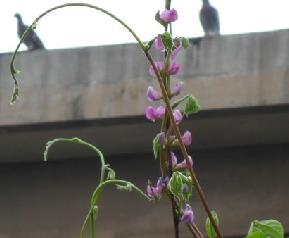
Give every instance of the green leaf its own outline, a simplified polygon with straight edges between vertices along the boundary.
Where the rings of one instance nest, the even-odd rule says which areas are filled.
[[[256,220],[252,222],[249,229],[248,234],[246,238],[253,236],[261,236],[260,233],[262,234],[262,237],[279,238],[283,238],[284,236],[284,230],[282,225],[279,221],[275,220],[262,220],[260,221]]]
[[[258,231],[254,231],[256,232],[253,232],[247,235],[246,238],[266,238],[266,235],[262,232]]]
[[[153,151],[155,159],[157,159],[158,156],[161,148],[160,140],[160,136],[164,133],[162,132],[161,132],[157,134],[153,140]]]
[[[205,223],[205,226],[207,235],[209,238],[213,238],[217,237],[217,234],[208,216]],[[213,210],[214,211],[211,211],[212,216],[216,224],[219,225],[219,221],[217,213]]]
[[[174,43],[173,45],[173,40],[172,35],[168,32],[163,33],[162,35],[160,35],[162,39],[163,44],[164,44],[166,49],[168,50],[172,50]]]
[[[175,171],[170,179],[170,180],[168,184],[168,188],[173,195],[179,199],[181,203],[185,203],[188,202],[192,194],[192,187],[191,178],[178,171]]]
[[[200,108],[200,106],[197,99],[192,95],[189,95],[186,99],[185,109],[184,112],[186,116],[189,116],[190,114],[198,112]]]
[[[185,37],[183,37],[182,40],[181,45],[182,43],[182,47],[186,49],[187,48],[189,47],[189,39]]]

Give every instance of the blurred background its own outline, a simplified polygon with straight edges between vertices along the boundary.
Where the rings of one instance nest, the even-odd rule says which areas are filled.
[[[155,182],[159,176],[159,161],[153,159],[152,139],[159,131],[160,125],[146,120],[144,113],[145,107],[151,104],[146,98],[147,87],[151,85],[158,89],[155,79],[148,74],[148,62],[130,34],[115,22],[91,9],[73,7],[56,11],[42,19],[35,30],[22,45],[15,61],[15,67],[21,71],[19,75],[20,98],[12,107],[9,103],[12,94],[13,84],[8,65],[19,39],[17,33],[21,32],[41,13],[51,7],[66,2],[54,0],[49,1],[11,0],[2,4],[0,11],[1,42],[0,51],[0,237],[7,238],[54,238],[78,237],[81,225],[89,206],[90,196],[99,179],[99,164],[93,152],[79,145],[69,144],[59,144],[52,148],[47,162],[43,162],[43,152],[47,141],[59,137],[79,137],[95,145],[102,150],[108,162],[116,171],[117,177],[130,180],[145,191],[148,178]],[[174,36],[187,36],[190,40],[189,48],[178,53],[176,60],[181,66],[180,72],[172,80],[172,85],[182,80],[185,86],[181,95],[192,94],[198,99],[201,106],[200,112],[185,119],[181,126],[181,131],[190,130],[193,136],[193,143],[188,149],[194,160],[194,166],[211,208],[217,211],[221,222],[220,227],[224,237],[244,237],[252,220],[277,219],[281,221],[287,234],[289,230],[289,189],[289,19],[288,14],[289,2],[285,0],[211,0],[209,6],[199,0],[181,1],[172,0],[172,7],[178,10],[179,18],[173,25]],[[110,238],[157,237],[174,237],[169,200],[165,199],[155,203],[147,202],[134,193],[123,193],[112,187],[103,192],[97,224],[99,237]],[[97,0],[88,2],[110,10],[129,24],[145,42],[163,32],[163,27],[154,20],[155,12],[163,10],[164,0],[131,1],[125,0]],[[191,203],[197,223],[203,232],[206,217],[196,194]],[[181,237],[191,237],[185,226],[181,224]],[[156,60],[161,59],[162,54],[152,48],[151,52]]]

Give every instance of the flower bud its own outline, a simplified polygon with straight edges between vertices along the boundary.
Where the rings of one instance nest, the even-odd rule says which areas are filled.
[[[167,73],[169,74],[167,75],[175,75],[179,72],[180,68],[180,65],[176,63],[172,63],[169,68]]]
[[[169,153],[171,154],[171,158],[172,168],[174,168],[177,164],[177,157],[176,156],[173,152]]]
[[[187,131],[183,134],[182,138],[182,142],[187,146],[191,144],[192,143],[192,139],[191,132]]]
[[[160,18],[163,22],[168,23],[176,21],[178,19],[178,15],[176,10],[173,8],[169,10],[167,10],[167,9],[163,11],[160,15]]]
[[[155,48],[162,51],[163,49],[164,51],[165,47],[162,40],[161,36],[159,36],[155,38],[154,43]]]
[[[147,195],[152,198],[154,198],[159,197],[160,193],[158,189],[157,188],[152,186],[149,184],[147,187]]]
[[[166,137],[165,132],[161,132],[159,135],[159,142],[161,146],[162,144],[162,146],[166,144]]]
[[[164,63],[160,61],[155,61],[154,63],[158,71],[161,72],[164,68]],[[152,65],[150,65],[149,70],[149,74],[152,76],[156,76],[155,72]]]
[[[188,204],[187,203],[185,209],[181,218],[181,221],[183,221],[188,224],[193,224],[194,220],[194,214],[192,210],[190,205]]]
[[[174,167],[179,170],[187,169],[188,168],[186,160],[185,159],[180,163],[179,163]],[[191,157],[192,156],[188,156],[189,161],[191,168],[193,165],[193,161]]]
[[[180,94],[183,89],[184,83],[182,82],[177,82],[175,86],[172,88],[171,93],[173,96],[176,96]]]
[[[156,101],[160,99],[161,97],[160,93],[151,86],[149,86],[147,90],[147,100],[150,101]]]
[[[183,117],[183,116],[180,110],[177,109],[173,111],[174,121],[175,119],[176,124],[178,124],[182,121]]]
[[[161,194],[164,188],[166,188],[169,181],[169,178],[167,177],[160,177],[157,182],[156,186],[155,187],[151,185],[151,184],[149,181],[147,188],[147,192],[148,196],[152,198],[157,198],[158,200],[161,196]]]
[[[180,44],[179,46],[178,46],[172,51],[171,55],[171,59],[174,60],[180,51],[181,51],[182,47]]]
[[[165,188],[166,188],[169,181],[169,177],[160,177],[158,180],[157,184],[157,188],[162,191],[164,187]]]
[[[151,107],[153,106],[148,106],[145,110],[145,115],[147,119],[153,121],[153,122],[158,119],[162,119],[164,117],[165,113],[165,107],[163,106],[158,106],[157,108]]]
[[[155,113],[155,109],[151,106],[148,106],[145,111],[145,114],[147,119],[153,121],[153,123],[156,119]]]
[[[162,119],[163,118],[165,114],[165,110],[166,110],[164,106],[158,106],[155,110],[155,114],[157,119]]]

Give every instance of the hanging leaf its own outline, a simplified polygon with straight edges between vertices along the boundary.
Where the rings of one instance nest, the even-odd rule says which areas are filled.
[[[153,140],[153,151],[155,159],[157,159],[158,156],[161,148],[161,145],[160,140],[161,136],[165,135],[163,134],[165,133],[161,132],[157,134]]]
[[[216,238],[217,236],[217,234],[208,216],[205,223],[206,232],[208,237],[211,238]],[[211,211],[212,216],[216,224],[219,225],[219,221],[217,213],[213,210],[214,211]]]
[[[185,110],[185,112],[184,110],[186,116],[189,116],[190,114],[198,112],[200,108],[200,106],[197,99],[194,96],[190,95],[186,98]]]
[[[173,40],[172,35],[168,32],[166,32],[161,35],[162,41],[165,46],[166,49],[168,50],[172,50],[174,43],[173,45]]]

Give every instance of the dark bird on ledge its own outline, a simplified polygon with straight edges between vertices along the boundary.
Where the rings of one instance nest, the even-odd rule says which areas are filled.
[[[203,0],[203,5],[200,11],[200,18],[201,24],[205,33],[205,36],[212,36],[219,35],[220,33],[220,28],[219,15],[217,9],[210,4],[209,0]]]
[[[45,48],[42,42],[33,29],[25,38],[23,42],[27,47],[29,51],[30,50],[45,49]],[[20,14],[16,13],[14,16],[16,17],[17,21],[17,33],[19,38],[20,38],[28,27],[28,26],[23,23],[22,18]]]

